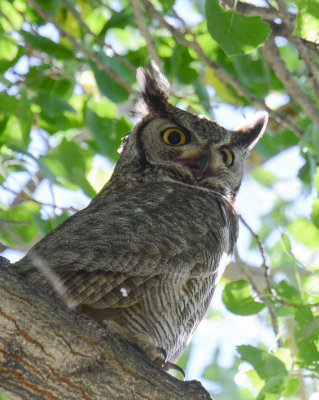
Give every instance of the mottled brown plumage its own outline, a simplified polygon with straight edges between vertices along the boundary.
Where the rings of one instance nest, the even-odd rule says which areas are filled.
[[[266,113],[260,113],[253,124],[235,132],[226,130],[215,122],[184,111],[170,104],[167,97],[150,73],[138,69],[138,78],[143,99],[148,110],[147,114],[125,138],[121,155],[111,179],[85,209],[72,216],[35,245],[24,258],[16,264],[20,271],[34,283],[53,293],[52,283],[48,282],[34,265],[35,260],[43,260],[62,280],[81,311],[100,322],[104,320],[107,327],[135,344],[153,360],[161,358],[166,351],[168,362],[174,362],[185,348],[192,334],[203,317],[212,298],[215,285],[231,257],[237,237],[237,219],[233,206],[242,178],[243,162],[247,152],[256,142],[263,132],[267,118]]]

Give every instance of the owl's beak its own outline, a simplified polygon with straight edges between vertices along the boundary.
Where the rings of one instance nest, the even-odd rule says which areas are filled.
[[[204,152],[200,157],[196,158],[191,157],[193,158],[178,159],[177,161],[182,162],[183,165],[186,166],[192,170],[194,176],[198,181],[202,179],[207,173],[207,170],[209,165],[210,153],[208,152]]]
[[[199,168],[198,173],[196,170],[195,175],[197,180],[201,180],[204,176],[209,164],[209,162],[210,154],[207,152],[206,151],[198,161]]]

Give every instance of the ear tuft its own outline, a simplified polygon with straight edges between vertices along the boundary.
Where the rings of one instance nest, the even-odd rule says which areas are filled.
[[[160,72],[158,68],[154,62],[153,62],[149,70],[145,70],[141,67],[138,68],[136,76],[137,80],[141,93],[143,99],[147,107],[149,112],[154,113],[164,113],[169,103],[167,91],[169,86],[167,79]],[[165,90],[162,90],[164,86]],[[153,76],[157,75],[156,78]]]
[[[242,144],[244,146],[249,150],[251,150],[262,136],[266,128],[268,121],[268,113],[264,111],[260,111],[254,115],[253,119],[246,123],[235,131],[233,131],[236,135],[234,139],[238,144]]]

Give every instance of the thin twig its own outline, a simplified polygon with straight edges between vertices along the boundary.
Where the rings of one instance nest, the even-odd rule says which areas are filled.
[[[80,26],[96,40],[101,46],[103,48],[105,47],[111,49],[113,53],[115,58],[119,59],[119,61],[133,72],[135,73],[136,69],[125,57],[117,53],[113,48],[113,47],[104,42],[102,38],[93,32],[81,17],[80,15],[75,9],[69,2],[68,0],[62,0],[62,3],[67,10],[70,11],[75,18],[78,22]]]
[[[101,60],[96,54],[80,44],[76,39],[62,28],[51,16],[51,15],[34,0],[29,0],[29,2],[33,8],[37,11],[40,16],[48,22],[51,22],[56,28],[62,36],[67,38],[72,44],[77,51],[81,52],[86,55],[89,59],[93,61],[99,69],[103,71],[112,79],[120,85],[124,87],[129,93],[133,92],[131,85],[114,71],[101,61]]]
[[[131,3],[132,8],[135,19],[135,21],[139,30],[141,34],[144,38],[146,42],[149,55],[150,59],[155,61],[162,72],[163,68],[163,64],[156,51],[156,48],[155,43],[152,38],[149,32],[145,21],[145,17],[143,16],[141,6],[140,8],[139,0],[132,0]]]
[[[30,225],[30,221],[18,221],[8,220],[0,219],[0,226],[5,225],[21,226]]]
[[[289,13],[285,1],[281,0],[277,0],[279,11],[279,15],[281,19],[285,25],[287,29],[286,37],[294,44],[299,54],[299,58],[304,61],[306,71],[309,79],[312,83],[316,97],[319,98],[319,83],[317,75],[315,71],[315,66],[313,62],[312,58],[308,52],[308,48],[304,44],[300,37],[293,35],[294,30],[296,25],[296,15]]]
[[[262,263],[261,267],[262,267],[264,272],[264,276],[268,292],[271,296],[273,298],[281,304],[285,306],[290,307],[296,308],[297,306],[296,304],[290,303],[287,302],[277,296],[277,295],[272,288],[271,285],[269,277],[270,277],[270,269],[268,265],[267,266],[265,251],[264,247],[259,237],[248,224],[245,220],[240,214],[239,217],[241,221],[251,234],[254,238],[258,246],[262,259]]]
[[[284,306],[293,308],[297,308],[298,304],[291,303],[287,302],[278,296],[271,286],[270,279],[270,275],[271,270],[269,266],[267,265],[265,251],[264,247],[259,237],[253,230],[241,215],[239,215],[239,218],[244,225],[248,230],[254,238],[258,246],[262,259],[262,263],[261,267],[263,268],[265,281],[266,281],[266,285],[268,293],[270,294],[272,298]],[[319,303],[307,303],[308,306],[313,307],[319,307]]]
[[[279,347],[282,347],[283,344],[280,336],[279,327],[278,321],[272,304],[267,297],[264,296],[259,290],[258,286],[256,285],[254,280],[242,267],[243,262],[240,257],[237,250],[235,252],[236,263],[240,266],[243,275],[251,285],[254,291],[257,293],[261,300],[263,300],[268,310],[271,320],[271,324],[273,328],[275,336],[277,342]]]
[[[17,192],[12,189],[7,187],[2,184],[0,184],[1,187],[5,190],[15,195],[16,195],[14,202],[9,206],[13,207],[13,208],[25,201],[31,201],[42,206],[52,207],[52,208],[61,210],[64,212],[77,212],[80,210],[73,207],[62,207],[55,204],[46,203],[35,199],[29,194],[25,192],[25,187],[22,188],[21,192]],[[0,226],[1,224],[1,219],[0,221]]]

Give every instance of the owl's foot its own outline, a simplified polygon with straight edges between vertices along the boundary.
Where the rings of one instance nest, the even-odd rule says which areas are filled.
[[[166,371],[167,371],[170,369],[174,369],[181,373],[182,377],[183,375],[183,381],[185,378],[185,373],[183,369],[181,367],[174,363],[167,361],[167,353],[165,349],[158,347],[157,348],[157,349],[161,354],[164,357],[157,357],[154,361],[154,363],[162,368]]]
[[[130,342],[140,349],[145,355],[157,365],[167,371],[170,369],[174,369],[178,371],[182,374],[183,378],[185,378],[185,373],[182,368],[175,364],[167,361],[167,354],[166,350],[160,347],[155,346],[154,343],[149,340],[145,335],[133,333],[129,331],[125,328],[113,321],[108,320],[104,320],[102,325],[112,332],[116,333]]]

